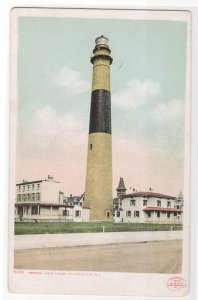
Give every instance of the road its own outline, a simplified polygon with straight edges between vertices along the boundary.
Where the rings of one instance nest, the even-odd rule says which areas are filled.
[[[115,232],[93,233],[89,233],[49,234],[20,235],[15,235],[15,243],[14,248],[17,250],[31,249],[42,248],[48,248],[55,247],[53,248],[61,247],[90,245],[111,244],[124,243],[145,242],[158,241],[177,240],[181,240],[183,237],[183,231],[139,231],[137,232]]]
[[[77,246],[42,249],[15,250],[15,268],[20,269],[55,270],[65,270],[88,271],[119,272],[150,273],[180,273],[182,264],[182,240],[174,240],[170,241],[158,241],[134,243],[122,243],[97,245]]]

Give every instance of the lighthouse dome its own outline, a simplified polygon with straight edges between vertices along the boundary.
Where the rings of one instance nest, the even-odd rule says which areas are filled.
[[[96,45],[101,45],[99,44],[108,45],[109,40],[107,39],[109,38],[107,38],[102,35],[101,36],[96,38],[95,41]]]

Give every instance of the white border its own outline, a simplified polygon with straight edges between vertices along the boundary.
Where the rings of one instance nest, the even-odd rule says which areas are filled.
[[[11,88],[10,111],[10,187],[9,213],[12,215],[10,219],[9,250],[10,265],[9,272],[9,282],[10,290],[16,293],[22,292],[25,293],[42,293],[73,294],[74,292],[78,294],[119,295],[158,296],[162,295],[167,296],[183,295],[188,293],[189,287],[189,190],[189,184],[190,180],[189,176],[190,140],[190,77],[191,66],[190,64],[191,52],[190,40],[191,26],[191,17],[189,12],[183,11],[168,11],[118,10],[62,9],[14,8],[11,14]],[[182,274],[176,275],[183,278],[186,283],[186,287],[176,292],[167,288],[167,283],[170,278],[174,276],[173,274],[166,274],[120,273],[98,272],[97,277],[80,275],[89,272],[79,272],[79,276],[72,276],[68,275],[56,277],[54,273],[51,277],[45,275],[44,272],[40,275],[28,275],[28,271],[23,274],[19,273],[15,273],[13,268],[14,264],[13,247],[14,238],[13,233],[14,202],[15,196],[15,163],[16,154],[15,150],[17,121],[16,117],[18,92],[17,87],[17,64],[18,34],[18,21],[20,16],[33,17],[47,17],[70,18],[109,19],[150,20],[170,20],[185,21],[187,24],[187,51],[186,92],[186,110],[185,127],[186,131],[185,140],[185,179],[184,194],[185,204],[183,242],[182,261],[183,259]],[[53,285],[49,285],[52,278],[53,277]],[[152,282],[158,282],[157,288]],[[144,290],[142,288],[143,284]]]
[[[18,1],[13,1],[7,0],[6,5],[3,3],[3,10],[1,7],[2,18],[0,18],[1,22],[0,28],[2,32],[3,40],[1,44],[1,72],[2,80],[1,93],[3,101],[1,101],[0,120],[0,127],[3,132],[1,132],[4,148],[1,148],[1,154],[0,156],[2,161],[1,166],[2,166],[0,176],[5,179],[0,182],[2,187],[0,191],[1,191],[4,207],[0,211],[5,213],[0,219],[1,236],[4,235],[4,240],[6,240],[7,220],[6,221],[7,213],[7,190],[8,184],[7,180],[8,146],[8,83],[8,65],[9,41],[8,43],[9,35],[9,20],[8,22],[9,14],[9,7],[17,6],[30,5],[29,1],[24,1],[21,3]],[[196,169],[197,161],[197,154],[198,144],[196,136],[196,129],[198,126],[198,122],[196,116],[198,106],[195,101],[198,97],[197,84],[194,82],[198,80],[197,63],[198,44],[195,38],[198,26],[198,11],[192,10],[194,11],[193,28],[193,54],[193,83],[192,96],[193,100],[192,111],[192,169],[191,173],[192,177],[192,199],[197,198],[197,173]],[[191,241],[191,252],[194,261],[196,250],[195,249],[195,242],[197,231],[195,230],[196,224],[196,211],[197,207],[192,200],[192,212]],[[6,272],[7,264],[5,261],[4,270],[4,279],[2,295],[3,295],[3,299],[26,299],[27,295],[14,295],[7,292],[7,283]],[[149,7],[147,1],[143,1],[133,1],[133,6],[129,6],[132,1],[122,1],[122,7],[129,8],[145,8],[143,5],[147,5],[151,10],[151,5],[160,4],[159,1],[149,1]],[[167,9],[175,8],[173,9],[189,9],[189,7],[181,7],[181,5],[197,5],[196,1],[166,1],[166,5],[170,5]],[[61,296],[57,297],[28,295],[29,299],[64,299],[73,299],[76,297],[70,296]],[[59,1],[59,6],[73,6],[82,7],[82,0],[76,4],[76,1]],[[195,260],[192,264],[192,278],[191,280],[193,287],[195,293],[195,267]],[[112,6],[112,3],[117,6],[121,7],[120,1],[105,1],[106,5]],[[42,6],[48,6],[50,5],[55,6],[54,1],[42,1]],[[30,6],[41,6],[40,2],[36,1]],[[7,245],[4,249],[4,259],[7,258]],[[194,293],[194,297],[191,293],[186,299],[196,299]],[[92,1],[88,1],[83,6],[90,6]],[[107,297],[110,299],[122,299],[119,297]],[[87,299],[87,296],[82,296],[81,299]],[[162,9],[159,6],[154,9]],[[129,299],[129,297],[124,297],[124,299]],[[97,297],[90,296],[92,299]],[[103,0],[99,2],[102,4]],[[137,5],[139,7],[133,7]],[[144,297],[143,299],[148,299]]]

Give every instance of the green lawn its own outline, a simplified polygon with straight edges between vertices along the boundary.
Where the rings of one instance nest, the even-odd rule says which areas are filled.
[[[84,223],[64,222],[52,222],[30,223],[22,223],[24,222],[18,223],[18,221],[15,225],[15,235],[30,234],[44,234],[48,233],[52,234],[61,233],[80,233],[99,232],[103,232],[103,227],[105,232],[118,232],[141,231],[159,231],[182,230],[183,227],[182,224],[152,224],[130,223],[131,224],[125,223],[104,223],[106,222],[97,223],[91,222],[87,223],[83,222]]]

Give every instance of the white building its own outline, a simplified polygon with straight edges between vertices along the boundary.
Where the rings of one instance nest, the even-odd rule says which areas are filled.
[[[63,215],[62,220],[64,221],[81,222],[88,222],[89,220],[89,215],[90,209],[85,207],[82,207],[82,205],[77,205],[73,206],[65,206],[62,212]]]
[[[126,195],[120,195],[120,204],[119,209],[115,211],[115,215],[114,218],[115,222],[119,222],[142,223],[178,223],[182,222],[182,210],[174,207],[176,197],[174,197],[158,193],[150,192],[136,192]]]
[[[71,220],[76,222],[81,221],[89,221],[89,208],[84,208],[78,205],[72,206],[68,206],[63,203],[64,195],[59,188],[60,183],[53,180],[53,177],[48,175],[48,178],[44,180],[32,181],[31,182],[25,181],[16,185],[17,190],[16,192],[15,215],[15,221],[29,221],[33,220],[42,221],[50,221],[54,220],[67,221]]]
[[[64,200],[63,201],[66,205],[70,206],[71,204],[71,206],[78,205],[83,206],[84,202],[84,194],[83,194],[80,196],[75,196],[71,194],[70,194],[69,198],[68,196],[64,196]]]

